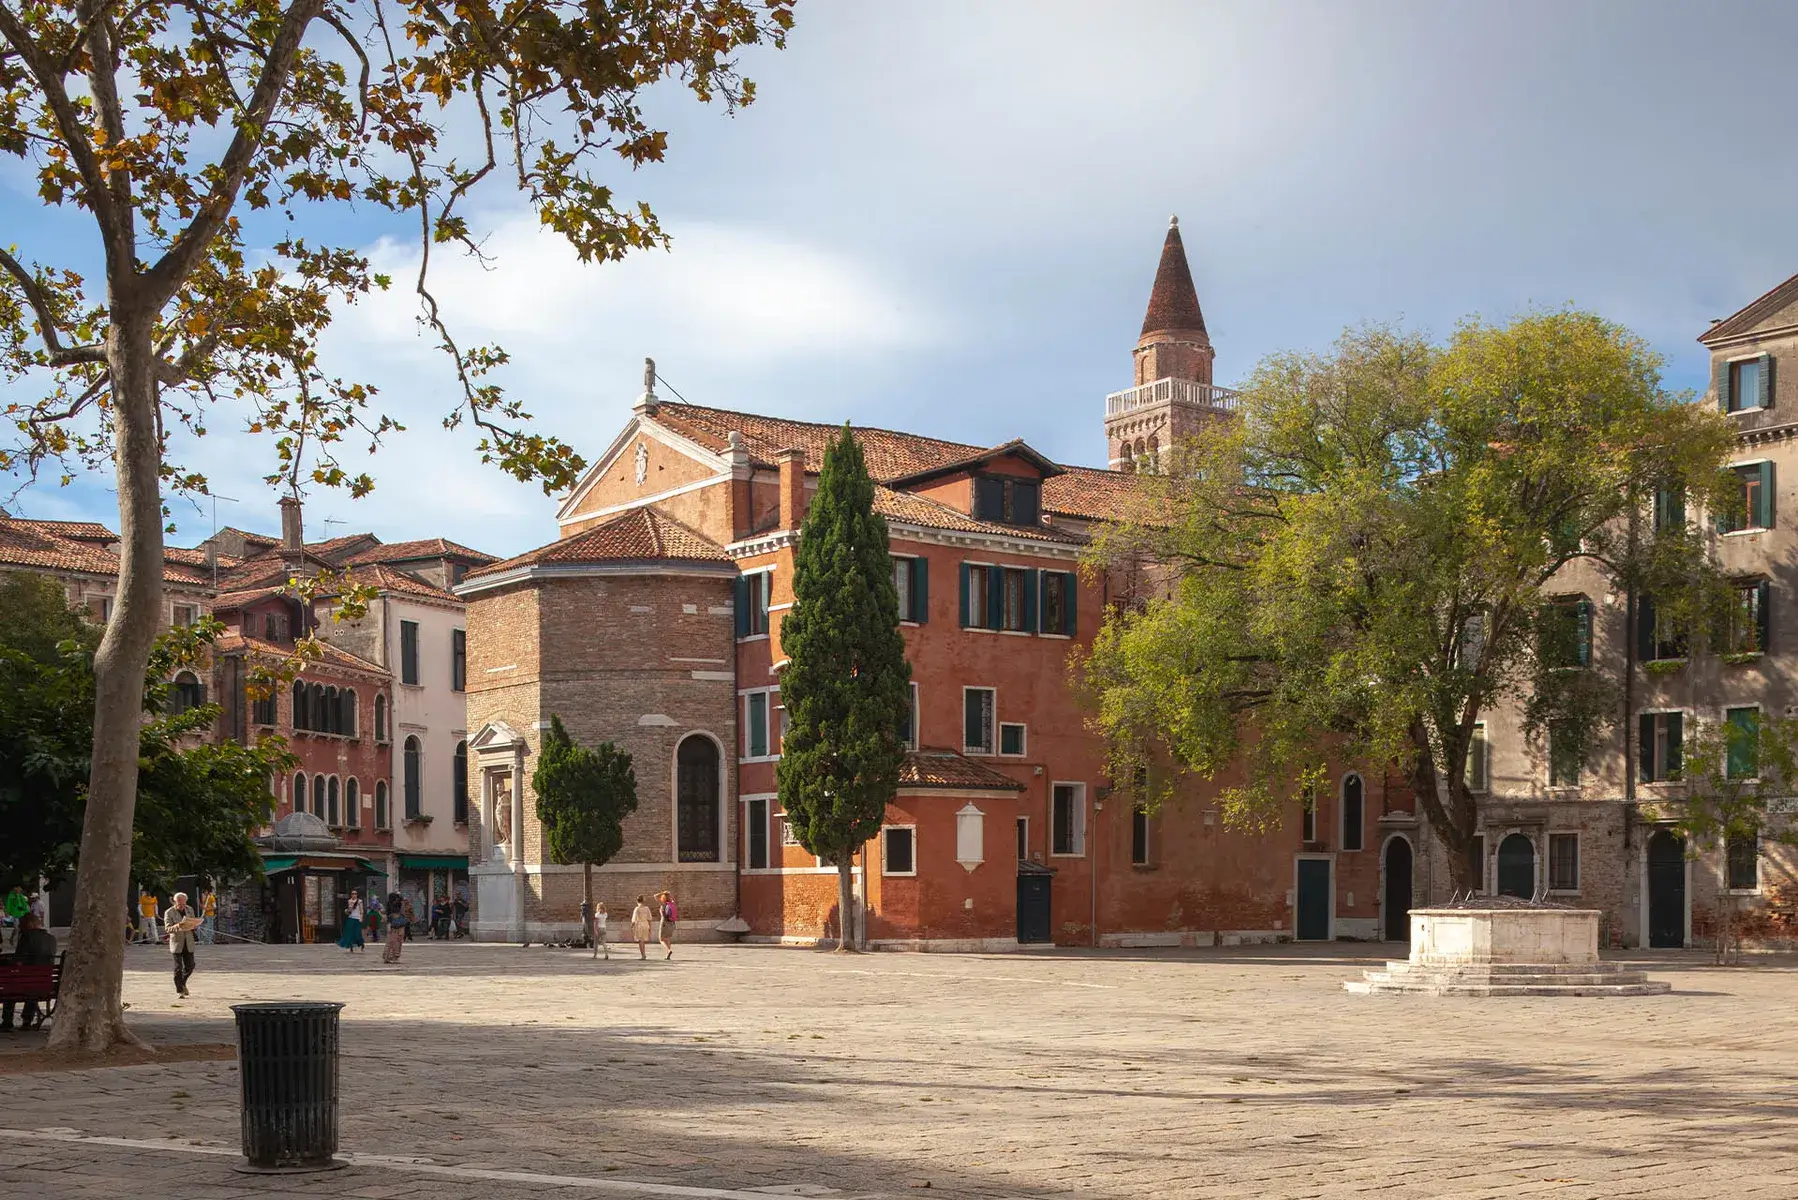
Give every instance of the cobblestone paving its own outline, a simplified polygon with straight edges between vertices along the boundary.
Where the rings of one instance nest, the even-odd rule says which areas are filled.
[[[674,962],[592,961],[578,951],[413,944],[398,969],[327,947],[204,947],[192,1001],[174,1002],[164,953],[133,949],[125,988],[139,1026],[157,1040],[230,1041],[230,1002],[287,997],[345,1000],[342,1143],[357,1164],[329,1175],[273,1178],[236,1174],[236,1069],[224,1061],[0,1077],[0,1109],[15,1130],[69,1132],[0,1139],[0,1197],[367,1197],[880,1195],[1298,1197],[1798,1197],[1798,967],[1788,959],[1719,972],[1692,955],[1640,959],[1676,993],[1645,998],[1480,1000],[1348,996],[1339,985],[1370,963],[1343,948],[991,956],[831,955],[768,948],[683,947]],[[157,1143],[157,1148],[52,1140],[79,1134]]]

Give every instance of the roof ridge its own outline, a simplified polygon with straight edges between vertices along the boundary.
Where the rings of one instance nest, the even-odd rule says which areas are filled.
[[[1757,319],[1764,314],[1761,310],[1789,287],[1798,283],[1798,274],[1794,274],[1774,286],[1729,315],[1712,324],[1697,340],[1702,344],[1717,336],[1730,336],[1741,331],[1740,326],[1753,323],[1749,318]]]
[[[761,413],[688,403],[660,402],[657,409],[687,409],[757,419],[832,431],[840,430],[843,424],[770,415]],[[880,433],[934,443],[945,446],[964,447],[978,451],[988,449],[975,443],[942,438],[874,425],[859,425],[846,421],[854,431]]]

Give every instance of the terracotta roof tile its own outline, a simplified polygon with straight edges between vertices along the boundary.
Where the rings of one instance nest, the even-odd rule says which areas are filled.
[[[351,555],[347,561],[352,564],[379,562],[390,563],[424,558],[455,557],[470,559],[485,563],[498,561],[496,557],[439,537],[392,543],[379,544]]]
[[[901,768],[898,785],[901,790],[916,789],[962,789],[1026,791],[1027,786],[994,769],[950,749],[937,747],[923,747],[907,754]]]
[[[897,491],[876,483],[873,507],[875,511],[890,521],[940,529],[990,534],[1063,544],[1082,540],[1068,531],[1048,526],[1015,526],[980,520],[935,500],[912,493]]]
[[[294,647],[240,634],[227,634],[217,638],[213,644],[215,652],[222,653],[244,651],[262,654],[275,658],[285,658],[294,654]],[[384,676],[391,673],[378,664],[347,651],[332,643],[319,640],[324,655],[317,661],[319,665],[351,670]]]
[[[347,569],[350,579],[357,584],[374,586],[386,591],[461,603],[461,599],[451,592],[408,573],[380,563],[369,563],[361,565],[350,565]]]
[[[1203,335],[1206,330],[1178,226],[1176,221],[1170,222],[1141,331],[1143,336],[1160,331],[1196,332]]]
[[[102,523],[96,522],[53,520],[29,520],[30,524],[61,536],[84,541],[95,541],[109,544],[118,541],[119,535]]]
[[[1149,492],[1142,485],[1142,477],[1129,473],[1082,467],[1067,467],[1064,474],[1044,480],[1041,506],[1046,512],[1092,520],[1119,521],[1145,518],[1144,508]]]
[[[730,431],[740,432],[753,461],[764,466],[775,466],[779,450],[791,448],[805,449],[808,471],[818,472],[827,442],[840,431],[840,425],[782,419],[741,412],[685,404],[663,403],[658,406],[653,420],[715,452],[724,452]],[[885,482],[982,455],[987,448],[872,427],[854,427],[853,432],[862,447],[872,478]]]
[[[614,561],[689,561],[728,563],[732,561],[723,548],[684,524],[650,507],[632,509],[606,522],[531,551],[469,573],[468,581],[517,568],[542,564]]]
[[[72,538],[56,532],[52,527],[72,524],[67,522],[40,522],[8,518],[0,521],[0,567],[10,566],[62,571],[116,577],[119,569],[118,556],[110,549],[90,541]],[[164,582],[194,585],[206,582],[206,574],[177,563],[165,564]]]

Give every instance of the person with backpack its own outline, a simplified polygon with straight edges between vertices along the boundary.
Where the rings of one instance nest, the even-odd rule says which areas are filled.
[[[661,922],[660,941],[666,952],[665,960],[672,959],[673,943],[678,915],[677,907],[671,893],[664,891],[658,894],[658,899]]]

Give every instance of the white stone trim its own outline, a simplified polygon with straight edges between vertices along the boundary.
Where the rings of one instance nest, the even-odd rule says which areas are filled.
[[[1336,897],[1337,875],[1335,857],[1332,853],[1301,853],[1294,854],[1292,878],[1293,884],[1291,909],[1293,918],[1291,935],[1294,942],[1300,941],[1297,929],[1299,921],[1299,863],[1308,860],[1325,862],[1329,868],[1329,877],[1327,886],[1328,908],[1327,934],[1323,941],[1330,942],[1336,939]]]
[[[688,438],[656,423],[652,417],[634,412],[626,425],[557,509],[558,526],[602,515],[598,513],[571,515],[575,506],[608,471],[633,438],[639,434],[648,436],[714,470],[719,474],[701,482],[701,486],[730,480],[730,461],[725,455],[709,450]],[[632,502],[603,511],[617,512],[678,493],[670,492],[640,498]]]

